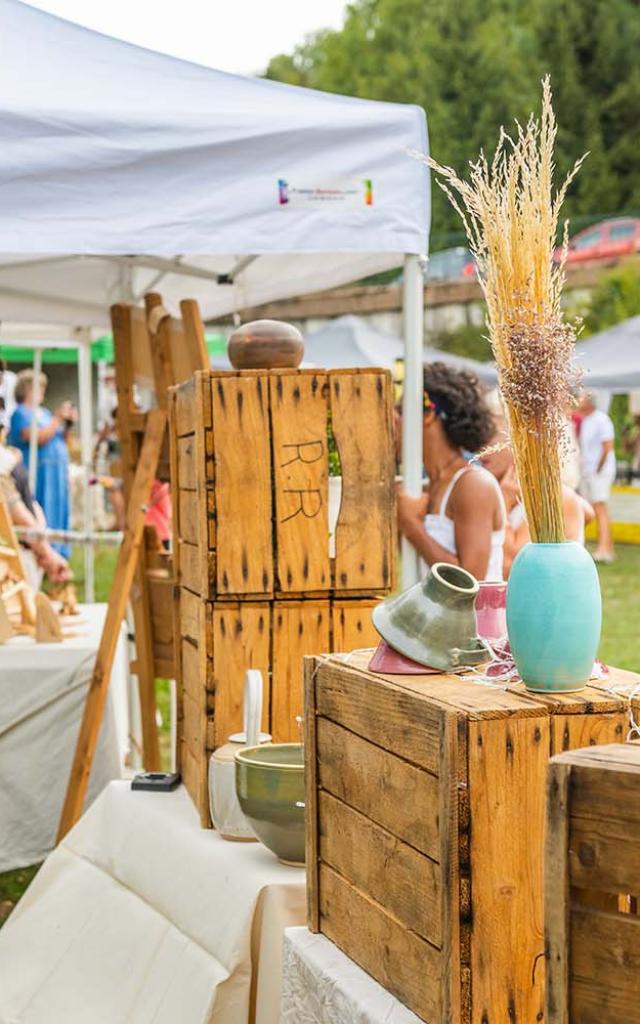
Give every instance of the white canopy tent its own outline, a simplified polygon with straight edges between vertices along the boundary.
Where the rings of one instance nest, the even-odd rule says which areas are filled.
[[[111,302],[137,300],[150,288],[160,288],[169,304],[187,295],[198,300],[205,319],[238,312],[263,302],[341,284],[405,262],[406,406],[405,473],[408,489],[418,494],[421,472],[418,426],[421,406],[420,371],[423,325],[423,289],[419,258],[427,249],[430,208],[428,171],[407,155],[407,149],[427,151],[426,118],[419,107],[359,100],[226,74],[148,51],[74,25],[13,0],[0,0],[0,311],[2,322],[24,322],[105,328]],[[405,568],[408,583],[417,575],[418,560],[406,551]],[[89,450],[82,454],[88,470]]]
[[[399,337],[379,329],[362,317],[346,315],[330,321],[305,337],[305,361],[312,365],[334,368],[360,366],[373,366],[393,369],[396,361],[404,358],[404,345]],[[426,347],[421,351],[423,364],[440,360],[457,369],[472,373],[487,386],[497,385],[497,371],[494,364],[456,355],[436,348]]]
[[[623,393],[640,388],[640,316],[634,316],[579,343],[577,347],[577,355],[578,363],[583,372],[584,387],[605,390],[612,394]]]

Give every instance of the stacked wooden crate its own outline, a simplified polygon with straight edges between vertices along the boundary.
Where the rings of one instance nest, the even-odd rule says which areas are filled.
[[[181,304],[181,320],[169,315],[159,294],[151,292],[146,295],[144,308],[126,304],[117,304],[111,307],[118,403],[117,416],[125,504],[128,505],[148,423],[148,415],[138,407],[140,393],[154,394],[155,404],[166,410],[168,387],[192,376],[195,371],[209,365],[203,326],[196,301],[184,300]],[[172,603],[174,574],[171,554],[162,548],[154,527],[146,527],[137,555],[136,574],[131,596],[135,627],[136,657],[130,668],[138,676],[143,740],[143,762],[146,769],[160,769],[160,753],[156,722],[155,681],[157,677],[174,678],[175,672]],[[158,481],[168,481],[170,476],[168,431],[163,443],[155,475]]]
[[[568,1024],[575,1023],[622,1024],[640,1019],[640,918],[637,911],[640,892],[640,744],[630,743],[583,749],[555,756],[550,766],[547,804],[546,903],[545,923],[548,971],[546,1007],[548,1024]]]
[[[585,744],[623,740],[628,726],[627,699],[591,686],[576,694],[527,694],[522,687],[501,690],[452,676],[383,676],[366,671],[367,659],[356,656],[350,661],[307,659],[305,688],[307,849],[309,928],[323,933],[429,1024],[534,1024],[544,1017],[543,864],[546,774],[550,754]],[[638,682],[639,677],[613,671],[610,683]]]
[[[248,667],[262,670],[266,685],[262,726],[278,741],[299,739],[296,717],[302,714],[302,656],[369,647],[377,641],[369,619],[372,606],[395,585],[396,550],[392,416],[393,393],[390,375],[382,370],[340,371],[263,371],[201,373],[170,392],[171,449],[174,510],[174,556],[179,587],[175,629],[180,639],[177,670],[182,708],[180,747],[181,771],[205,824],[209,823],[206,772],[209,753],[242,727],[243,677]],[[341,467],[342,497],[333,547],[329,543],[329,489],[330,437],[334,440]]]

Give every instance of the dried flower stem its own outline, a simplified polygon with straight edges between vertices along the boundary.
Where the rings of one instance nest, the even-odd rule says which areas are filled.
[[[476,261],[487,305],[490,339],[498,367],[518,476],[532,539],[538,542],[559,542],[565,540],[560,469],[560,451],[563,423],[575,381],[572,357],[576,329],[563,321],[560,304],[564,275],[564,259],[557,265],[553,258],[560,209],[568,187],[583,160],[577,162],[557,193],[553,195],[553,149],[557,131],[548,76],[543,82],[542,110],[539,121],[532,114],[525,128],[516,123],[515,139],[502,130],[494,158],[490,165],[483,153],[470,167],[470,181],[463,181],[452,168],[441,166],[430,158],[423,158],[439,176],[438,182],[462,219]]]

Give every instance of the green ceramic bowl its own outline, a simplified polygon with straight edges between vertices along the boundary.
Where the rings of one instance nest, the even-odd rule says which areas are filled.
[[[305,839],[304,818],[305,808],[304,769],[304,755],[302,744],[287,743],[283,744],[265,744],[239,751],[236,755],[236,790],[240,807],[260,840],[283,862],[298,865],[305,864]]]

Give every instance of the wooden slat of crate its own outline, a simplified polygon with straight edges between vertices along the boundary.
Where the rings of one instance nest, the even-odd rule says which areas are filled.
[[[202,469],[197,465],[195,434],[176,438],[177,444],[176,455],[178,487],[183,490],[196,490],[198,476]]]
[[[349,679],[352,672],[361,675],[364,681],[384,681],[397,693],[406,692],[408,699],[417,694],[429,699],[428,705],[465,713],[470,718],[537,717],[540,713],[540,702],[533,699],[534,695],[528,695],[523,687],[504,690],[479,685],[470,677],[451,675],[401,676],[391,674],[369,673],[367,668],[372,656],[367,652],[355,652],[348,662]],[[330,665],[333,669],[338,664],[331,661]],[[413,700],[409,706],[415,706]]]
[[[211,376],[211,397],[215,450],[216,560],[216,594],[221,597],[255,594],[269,597],[273,591],[272,511],[271,455],[270,451],[268,375],[248,372],[237,376]]]
[[[351,652],[355,650],[377,647],[380,637],[372,623],[371,614],[374,607],[379,603],[379,599],[359,600],[333,599],[332,604],[332,650],[336,652]]]
[[[189,774],[185,779],[185,784],[194,803],[199,812],[202,826],[209,827],[206,745],[207,721],[207,692],[202,680],[206,678],[205,660],[206,656],[205,652],[186,639],[182,639],[180,648],[181,688],[181,707],[182,711],[180,765],[190,764]]]
[[[200,609],[201,601],[199,597],[188,590],[181,588],[179,595],[179,632],[180,636],[190,639],[193,643],[197,644],[200,625]]]
[[[389,752],[359,737],[333,722],[320,717],[317,722],[317,750],[319,786],[436,861],[439,856],[439,783],[436,777]],[[362,785],[363,777],[371,781],[366,787]],[[412,806],[412,815],[407,815],[407,806]]]
[[[640,821],[630,821],[628,815],[622,820],[578,817],[572,814],[570,824],[572,841],[568,859],[570,883],[577,888],[610,893],[635,893],[640,881],[638,862],[640,854]]]
[[[471,853],[471,879],[473,926],[471,933],[471,969],[474,1019],[540,1021],[544,1010],[544,971],[536,971],[537,959],[543,947],[543,911],[541,887],[543,872],[544,801],[546,772],[549,753],[549,721],[546,716],[505,722],[496,720],[470,723],[468,745],[472,832]],[[527,921],[527,930],[522,929],[522,921]],[[488,935],[491,939],[490,951],[487,947]]]
[[[282,594],[304,591],[330,591],[331,576],[329,556],[328,497],[327,374],[311,371],[277,371],[269,376],[274,480],[276,571],[276,586]]]
[[[198,595],[202,595],[202,573],[206,574],[208,583],[207,590],[213,586],[215,577],[215,553],[183,541],[179,541],[179,574],[178,581],[179,585]]]
[[[640,998],[640,921],[635,898],[629,898],[640,891],[640,746],[636,744],[617,744],[581,749],[554,757],[549,769],[546,858],[546,945],[548,957],[547,1018],[549,1024],[569,1024],[573,1021],[596,1021],[600,1024],[618,1024],[635,1019]],[[600,909],[607,904],[624,912]]]
[[[392,408],[392,381],[388,372],[371,370],[347,372],[335,370],[329,372],[331,423],[342,467],[342,498],[335,539],[336,553],[334,568],[334,584],[336,591],[392,589],[395,583],[396,543]]]
[[[402,925],[375,902],[366,897],[325,864],[320,864],[320,911],[322,916],[324,933],[341,948],[348,946],[352,957],[388,989],[428,1022],[441,1021],[442,953]]]
[[[571,1021],[582,1022],[596,1021],[600,1024],[625,1024],[638,1019],[638,1009],[640,998],[640,919],[634,915],[602,912],[574,907],[571,912],[571,924],[569,937],[571,952],[571,969],[570,992]]]
[[[244,676],[247,669],[252,668],[260,670],[263,677],[263,696],[262,729],[268,732],[270,721],[270,607],[268,603],[254,604],[247,602],[239,602],[232,605],[217,604],[213,606],[212,640],[213,668],[213,686],[215,697],[215,714],[214,747],[224,744],[230,735],[243,729]]]
[[[282,602],[274,602],[273,610],[272,659],[272,700],[271,731],[275,742],[298,741],[300,734],[296,719],[303,714],[303,658],[308,655],[326,652],[330,646],[330,610],[329,601]]]
[[[204,491],[204,508],[202,496],[193,491],[178,490],[178,512],[180,527],[180,538],[187,543],[202,547],[204,556],[202,561],[206,563],[207,557],[207,550],[211,551],[214,547],[215,541],[215,524],[212,512],[213,500],[213,491],[208,490]]]
[[[198,518],[198,500],[196,492],[179,490],[178,495],[178,501],[180,532],[180,538],[190,544],[199,546],[200,542],[200,528]]]
[[[197,427],[196,420],[195,400],[196,388],[196,376],[175,388],[171,389],[175,396],[175,428],[177,436],[194,435]]]
[[[401,750],[407,760],[435,774],[439,771],[441,749],[442,711],[425,701],[418,702],[393,680],[377,677],[380,685],[370,686],[370,676],[354,668],[359,658],[355,657],[350,660],[347,674],[339,662],[331,660],[322,666],[322,687],[316,690],[314,704],[317,714],[341,724],[352,732],[387,750]],[[316,661],[312,671],[320,670]],[[371,659],[368,655],[364,655],[364,663]]]
[[[628,726],[628,715],[624,712],[599,715],[590,714],[568,715],[557,715],[552,718],[551,754],[591,745],[619,742],[623,742]]]
[[[323,790],[319,794],[319,851],[321,860],[367,896],[386,907],[390,913],[404,925],[439,948],[442,941],[442,899],[440,865],[348,805]],[[331,828],[322,827],[327,820],[331,822]]]
[[[197,526],[196,535],[200,553],[200,578],[199,593],[205,597],[209,596],[212,575],[209,561],[212,557],[210,549],[216,546],[209,541],[214,533],[215,524],[209,521],[208,490],[210,485],[205,475],[206,455],[206,425],[212,418],[210,384],[208,375],[204,373],[196,374],[196,384],[195,407],[197,427],[195,438],[195,460],[199,469],[196,482],[196,507],[193,513]]]
[[[175,389],[170,389],[167,398],[171,469],[172,549],[171,554],[173,570],[172,617],[174,666],[173,677],[175,681],[175,746],[174,755],[175,769],[183,777],[185,786],[189,792],[195,788],[195,764],[191,756],[186,757],[186,746],[183,742],[184,713],[182,683],[182,633],[180,627],[181,608],[180,597],[180,557],[178,495],[177,481],[179,473],[178,464],[178,446],[179,442],[176,419],[176,403],[177,397]]]

